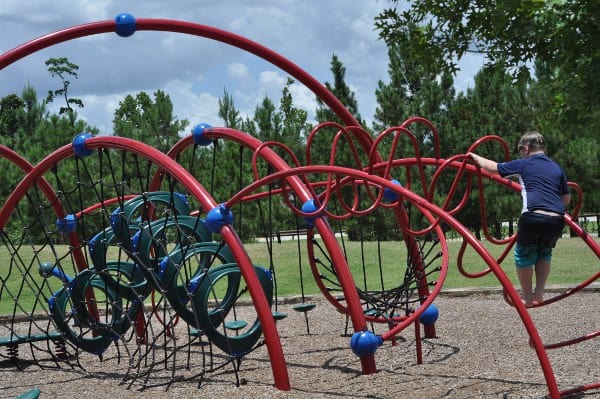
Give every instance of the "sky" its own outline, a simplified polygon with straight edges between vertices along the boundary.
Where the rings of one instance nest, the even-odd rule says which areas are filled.
[[[321,83],[332,82],[331,59],[335,53],[346,69],[345,81],[355,93],[361,116],[371,125],[376,106],[375,90],[379,80],[387,82],[388,57],[385,45],[374,28],[374,17],[391,4],[382,0],[252,0],[127,0],[1,0],[0,5],[0,54],[38,37],[73,26],[112,19],[121,13],[129,13],[138,18],[160,18],[187,21],[215,27],[243,36],[276,52],[293,62]],[[83,100],[85,107],[78,110],[79,117],[100,130],[100,134],[111,134],[114,111],[127,94],[135,95],[142,91],[152,94],[158,89],[168,93],[173,103],[175,117],[190,121],[189,129],[200,122],[217,126],[224,124],[218,116],[218,101],[226,89],[243,117],[252,116],[256,107],[267,96],[277,105],[287,78],[284,71],[241,49],[210,39],[177,33],[141,31],[126,39],[112,32],[70,40],[34,53],[0,70],[0,97],[13,93],[20,94],[28,83],[36,89],[39,98],[45,98],[47,92],[62,87],[57,77],[51,77],[44,62],[50,58],[66,57],[79,66],[78,78],[70,82],[69,96]],[[456,79],[457,90],[464,91],[473,85],[473,76],[482,66],[482,60],[472,58],[461,61]],[[315,94],[297,82],[291,88],[294,103],[309,112],[309,122],[313,121],[316,105]],[[49,108],[54,111],[63,104],[56,100]]]

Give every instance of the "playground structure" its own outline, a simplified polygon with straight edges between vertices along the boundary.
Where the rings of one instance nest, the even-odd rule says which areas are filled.
[[[330,92],[299,67],[263,46],[228,32],[193,23],[158,19],[136,19],[124,13],[114,19],[72,27],[32,40],[0,56],[0,70],[37,50],[78,37],[110,32],[126,37],[143,30],[170,31],[210,38],[246,50],[274,64],[311,89],[345,124],[329,122],[316,127],[307,138],[306,154],[294,154],[281,143],[261,141],[237,130],[200,124],[165,154],[143,143],[122,137],[81,135],[34,165],[7,147],[0,146],[0,159],[22,170],[23,177],[0,208],[0,226],[4,264],[0,266],[0,301],[13,311],[0,320],[0,344],[6,348],[8,360],[19,362],[19,347],[27,346],[34,363],[85,367],[81,359],[88,355],[104,357],[113,350],[131,364],[127,377],[152,385],[152,374],[167,368],[174,378],[181,358],[200,375],[232,364],[237,373],[245,356],[260,345],[267,345],[275,386],[283,391],[292,388],[276,324],[286,316],[277,311],[277,277],[282,274],[273,260],[272,202],[285,204],[298,232],[306,229],[306,241],[297,239],[300,277],[304,259],[326,301],[347,317],[353,333],[348,346],[358,356],[363,374],[376,372],[376,349],[410,326],[415,326],[417,361],[421,361],[420,340],[422,323],[425,337],[435,337],[436,301],[450,264],[446,239],[448,229],[464,240],[456,263],[464,277],[477,278],[493,272],[502,286],[508,303],[513,304],[534,347],[551,397],[599,388],[598,382],[560,391],[546,351],[598,337],[599,330],[563,342],[544,344],[533,320],[501,266],[515,242],[515,236],[499,239],[490,234],[485,214],[485,182],[519,192],[519,184],[479,170],[463,153],[444,160],[440,154],[440,140],[433,124],[417,116],[372,138]],[[380,273],[374,281],[349,262],[344,237],[349,222],[384,214],[392,217],[405,245],[391,259],[377,258]],[[239,168],[227,198],[214,198],[212,189],[218,182],[197,180],[199,168],[218,168],[220,160],[210,151],[216,141],[226,143],[239,153]],[[483,230],[487,242],[504,248],[498,259],[455,218],[465,207],[473,185],[477,190]],[[261,214],[267,256],[258,262],[248,254],[240,237],[244,237],[244,214]],[[564,216],[568,227],[600,259],[600,246],[575,222],[582,204],[582,191],[575,183],[570,183],[577,200],[572,214]],[[466,249],[477,251],[486,267],[477,272],[469,272],[461,260]],[[600,272],[567,291],[546,299],[540,306],[546,306],[574,294],[597,280]],[[502,138],[488,135],[469,146],[470,152],[483,145],[497,145],[507,160],[510,152]],[[328,136],[331,150],[322,163],[311,151],[314,142]],[[182,356],[197,341],[202,342],[202,361]],[[295,308],[307,318],[315,304],[305,302],[303,289],[302,302]],[[352,165],[339,166],[336,156],[345,150],[351,154]],[[388,330],[376,335],[368,326],[373,323],[385,325]],[[407,142],[412,153],[398,153]],[[451,181],[442,190],[442,181]]]

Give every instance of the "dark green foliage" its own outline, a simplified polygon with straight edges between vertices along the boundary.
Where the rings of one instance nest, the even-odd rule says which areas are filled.
[[[179,135],[190,123],[186,120],[178,120],[173,113],[173,105],[168,94],[158,89],[154,94],[154,101],[146,92],[140,92],[135,96],[127,95],[124,100],[120,102],[113,120],[115,135],[132,138],[146,143],[164,152],[168,151],[179,139]]]
[[[587,194],[583,209],[589,212],[600,207],[600,196],[594,188],[600,183],[598,175],[599,155],[600,103],[596,100],[600,89],[600,42],[597,38],[600,3],[594,0],[534,1],[519,1],[505,0],[496,2],[463,0],[442,1],[434,0],[413,0],[401,5],[406,9],[402,12],[395,7],[401,2],[390,1],[392,6],[376,17],[376,28],[390,49],[398,46],[410,54],[410,62],[426,68],[434,66],[451,73],[456,72],[459,59],[469,52],[479,53],[485,56],[489,66],[497,65],[500,69],[508,71],[519,88],[528,85],[524,94],[529,102],[529,115],[536,121],[535,128],[543,133],[549,142],[549,152],[565,169],[569,178],[580,183]],[[514,118],[514,114],[503,114],[507,107],[497,109],[485,104],[481,114],[494,114],[507,119]],[[383,107],[380,116],[387,118],[389,107]],[[480,113],[468,116],[476,124]],[[489,125],[484,127],[499,130],[503,126]]]

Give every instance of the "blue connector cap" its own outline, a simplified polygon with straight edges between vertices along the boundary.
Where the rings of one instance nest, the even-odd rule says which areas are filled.
[[[304,202],[301,208],[301,211],[305,213],[312,213],[316,212],[319,208],[316,201],[313,199],[311,199],[305,202]],[[309,227],[311,227],[314,225],[314,221],[319,217],[320,217],[320,214],[318,214],[314,216],[305,216],[304,219]]]
[[[204,134],[206,129],[209,129],[213,127],[209,124],[205,123],[200,123],[193,128],[192,132],[193,138],[195,143],[202,146],[207,146],[211,144],[213,140],[206,138]]]
[[[439,311],[436,305],[432,303],[422,312],[419,319],[422,324],[426,325],[430,325],[434,324],[437,320],[439,316]]]
[[[350,345],[352,350],[357,356],[361,357],[365,356],[374,355],[378,347],[382,345],[383,339],[379,336],[374,334],[372,331],[367,330],[363,331],[354,333],[351,339]]]
[[[131,14],[127,13],[121,13],[115,17],[116,27],[115,31],[119,36],[124,37],[128,37],[134,34],[136,30],[136,21],[135,17]]]
[[[74,137],[72,142],[73,150],[76,155],[81,158],[87,157],[87,156],[91,155],[93,151],[89,149],[87,149],[85,143],[87,139],[93,137],[91,133],[87,132],[83,132]]]
[[[59,232],[63,234],[67,234],[75,231],[77,226],[77,220],[76,216],[72,214],[68,214],[63,218],[58,218],[56,221],[56,226]]]
[[[232,213],[223,203],[208,211],[205,224],[210,231],[215,234],[219,233],[219,232],[224,225],[229,225],[233,224],[234,218]]]
[[[397,192],[390,189],[386,187],[384,190],[383,196],[386,201],[390,202],[394,202],[398,200],[400,196]],[[391,182],[396,185],[402,187],[402,185],[398,180],[392,179]]]

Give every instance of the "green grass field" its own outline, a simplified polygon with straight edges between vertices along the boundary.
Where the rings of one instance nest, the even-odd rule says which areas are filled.
[[[599,270],[600,261],[582,240],[566,238],[560,240],[554,251],[552,270],[547,285],[560,284],[575,285],[590,277]],[[300,294],[298,255],[297,241],[285,241],[280,244],[273,243],[273,260],[277,276],[277,288],[280,295],[296,295]],[[450,259],[448,273],[446,280],[443,285],[444,289],[459,289],[469,287],[501,287],[497,279],[492,273],[480,278],[468,278],[462,275],[458,269],[456,260],[460,247],[460,241],[448,242]],[[346,242],[348,262],[356,279],[362,279],[362,263],[367,266],[366,272],[372,282],[376,281],[379,275],[377,270],[378,266],[375,261],[378,257],[378,250],[375,242],[363,243],[364,255],[361,255],[360,242]],[[304,289],[305,294],[318,294],[319,292],[313,278],[306,258],[305,241],[301,241],[301,248]],[[474,273],[485,269],[486,265],[480,257],[472,250],[467,250],[463,259],[463,265],[468,272]],[[263,244],[251,244],[246,246],[248,252],[254,262],[267,266],[268,258]],[[403,248],[405,244],[398,242],[382,242],[379,250],[383,259],[393,259],[398,256],[398,248]],[[513,283],[517,282],[512,250],[501,265]],[[486,247],[496,258],[501,254],[502,248],[491,245]]]
[[[273,243],[272,254],[276,278],[277,296],[304,295],[315,295],[319,292],[310,270],[306,248],[306,241],[301,240],[298,245],[298,241],[284,241],[280,243]],[[397,262],[405,262],[405,245],[400,242],[384,242],[378,247],[376,242],[359,243],[346,241],[347,259],[358,286],[365,278],[370,287],[376,287],[380,278],[378,258],[383,259],[384,277],[391,276],[397,281]],[[587,246],[579,239],[562,238],[554,251],[553,265],[548,284],[576,285],[598,272],[599,260]],[[14,266],[9,275],[8,269],[9,256],[5,247],[0,250],[0,260],[5,261],[4,269],[0,269],[1,285],[0,314],[9,314],[13,312],[14,302],[8,293],[14,296],[19,292],[19,302],[28,310],[36,300],[35,285],[27,282],[22,288],[23,273]],[[460,246],[460,242],[448,242],[449,247],[450,261],[448,275],[442,289],[459,289],[469,287],[500,287],[498,280],[492,273],[480,278],[467,278],[460,273],[456,265],[456,259]],[[34,253],[23,248],[19,253],[22,265],[35,264],[45,261],[51,261],[55,256],[68,258],[68,246],[55,246],[53,253],[48,246]],[[246,244],[246,249],[255,264],[268,268],[270,264],[267,247],[264,243]],[[467,250],[462,263],[469,272],[477,272],[485,269],[485,264],[473,250]],[[61,286],[60,282],[54,278],[44,281],[34,269],[25,275],[25,281],[34,279],[37,285],[52,284],[50,288],[46,285],[44,292],[53,292]],[[513,283],[516,283],[515,269],[511,251],[503,263],[503,268]],[[495,246],[489,246],[490,251],[496,258],[501,252],[502,248]],[[36,299],[43,302],[44,298],[41,296]],[[301,272],[303,285],[299,283]],[[32,262],[33,257],[39,259]]]

